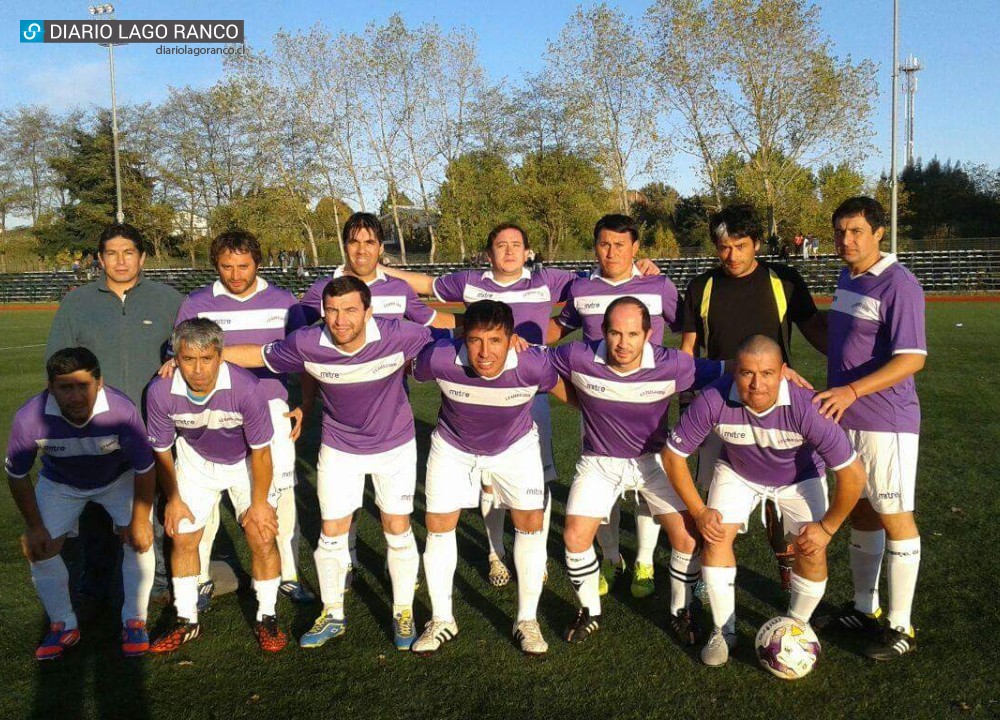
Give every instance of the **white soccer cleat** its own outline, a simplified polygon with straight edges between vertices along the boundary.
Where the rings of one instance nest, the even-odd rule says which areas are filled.
[[[490,553],[489,559],[488,581],[492,587],[499,588],[506,586],[511,581],[511,574],[503,559],[494,553]]]
[[[445,643],[453,639],[458,633],[458,626],[454,620],[450,621],[435,618],[426,623],[424,630],[416,641],[411,646],[412,651],[419,654],[431,654],[437,651]]]
[[[522,652],[528,655],[541,655],[547,652],[548,645],[541,633],[541,629],[537,620],[524,620],[516,623],[513,629],[514,638],[519,641]]]
[[[730,653],[736,646],[736,637],[735,633],[726,633],[720,628],[715,628],[712,633],[706,645],[702,648],[701,655],[701,659],[704,664],[711,667],[716,667],[724,665],[728,661]]]

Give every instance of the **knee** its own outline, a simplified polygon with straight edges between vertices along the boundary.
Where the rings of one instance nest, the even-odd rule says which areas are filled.
[[[172,538],[173,548],[173,552],[181,554],[196,553],[198,550],[201,537],[201,533],[178,533]]]
[[[403,515],[383,515],[382,520],[383,531],[388,534],[397,535],[405,533],[410,527],[410,521],[409,516]]]
[[[542,531],[544,516],[544,511],[538,510],[514,514],[513,518],[516,529],[525,533],[536,533]]]
[[[253,533],[247,533],[247,539],[251,554],[255,557],[266,560],[277,553],[276,543],[274,537],[266,541],[258,536],[255,538]]]
[[[590,533],[586,532],[584,528],[577,524],[569,521],[564,529],[563,538],[567,550],[571,552],[583,552],[593,544],[594,538]]]

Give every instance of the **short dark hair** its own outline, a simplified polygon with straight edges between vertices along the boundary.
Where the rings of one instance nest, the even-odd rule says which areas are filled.
[[[365,282],[354,276],[350,275],[343,275],[330,281],[324,288],[322,296],[323,300],[329,297],[340,297],[355,292],[359,293],[365,310],[371,307],[371,292],[368,286]]]
[[[597,243],[601,230],[607,230],[617,233],[629,233],[633,242],[638,242],[639,238],[639,232],[638,227],[634,219],[627,215],[621,214],[606,214],[597,222],[594,228],[594,242]]]
[[[882,205],[873,198],[865,196],[856,196],[848,199],[841,203],[834,212],[830,223],[835,224],[840,219],[859,215],[863,215],[873,232],[886,227],[886,213]]]
[[[99,237],[98,246],[98,254],[103,254],[107,242],[114,238],[119,237],[132,241],[136,248],[141,253],[146,253],[145,243],[138,229],[132,225],[125,223],[115,223],[106,227]]]
[[[91,350],[82,347],[70,347],[57,350],[46,362],[47,381],[52,382],[57,376],[66,375],[82,370],[90,372],[94,379],[101,379],[101,371],[98,359]]]
[[[218,266],[218,258],[223,252],[250,253],[256,265],[260,265],[262,261],[262,250],[258,239],[250,232],[238,229],[234,229],[221,233],[213,239],[210,248],[210,257],[214,266]]]
[[[602,321],[602,332],[606,332],[610,323],[610,318],[614,310],[620,306],[627,305],[638,307],[641,311],[643,332],[648,332],[651,328],[651,318],[649,310],[645,303],[633,296],[622,296],[612,301],[606,309]]]
[[[524,229],[516,223],[510,222],[505,222],[494,227],[489,233],[486,241],[485,248],[488,251],[492,249],[493,243],[499,234],[506,230],[516,230],[521,234],[525,250],[530,247],[528,235]]]
[[[503,329],[506,335],[511,336],[514,331],[514,322],[512,310],[506,303],[494,300],[484,299],[472,303],[466,308],[463,318],[463,331],[466,335],[471,330],[480,328],[489,330],[499,327]]]
[[[783,354],[781,346],[771,337],[761,334],[754,334],[744,338],[737,346],[734,354],[734,358],[738,358],[744,354],[755,355],[768,352],[776,353],[783,362]]]
[[[763,229],[755,209],[750,204],[739,204],[725,207],[721,210],[710,215],[709,220],[709,230],[710,238],[717,247],[722,240],[727,238],[734,239],[748,237],[756,244],[761,241],[763,234]]]
[[[345,243],[361,230],[366,229],[370,231],[375,237],[381,246],[384,242],[385,233],[381,222],[377,216],[371,213],[363,212],[356,212],[349,217],[343,226],[342,237]]]

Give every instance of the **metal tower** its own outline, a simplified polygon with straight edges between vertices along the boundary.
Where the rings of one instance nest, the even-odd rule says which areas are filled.
[[[912,166],[914,159],[914,122],[915,108],[914,101],[917,88],[917,73],[923,69],[922,63],[915,56],[911,55],[900,65],[899,70],[904,74],[903,83],[903,90],[906,96],[905,113],[906,139],[906,166]]]

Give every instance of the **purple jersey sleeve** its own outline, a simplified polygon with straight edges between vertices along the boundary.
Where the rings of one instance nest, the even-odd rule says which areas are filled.
[[[800,431],[802,435],[809,444],[813,445],[826,466],[832,470],[838,470],[848,465],[855,459],[856,455],[846,433],[839,424],[830,419],[824,418],[819,411],[819,405],[806,401],[799,404],[801,412],[800,425]]]
[[[566,292],[565,304],[557,319],[558,323],[564,327],[571,329],[579,329],[582,325],[582,320],[575,306],[571,283]]]
[[[688,389],[696,385],[697,373],[697,362],[690,354],[676,350],[673,351],[675,366],[675,387],[678,392]]]
[[[538,372],[537,380],[539,393],[547,393],[555,386],[559,379],[559,376],[551,360],[552,353],[543,347],[530,347],[524,354],[531,361]]]
[[[243,432],[247,445],[252,449],[258,449],[269,445],[273,439],[274,431],[270,416],[268,404],[260,392],[248,392],[240,395],[240,410],[243,416]]]
[[[673,333],[680,333],[683,324],[682,317],[678,311],[679,303],[679,295],[675,285],[665,274],[661,292],[662,304],[662,314],[665,321]]]
[[[146,406],[146,424],[148,440],[154,451],[161,452],[169,450],[174,444],[176,437],[176,428],[168,414],[163,391],[166,381],[161,379],[154,382],[147,391]]]
[[[462,302],[464,297],[464,291],[467,279],[467,271],[461,271],[436,278],[433,282],[433,288],[435,296],[441,301],[446,302]]]
[[[414,379],[418,382],[426,382],[435,379],[432,366],[436,349],[447,341],[439,340],[433,344],[425,346],[417,355],[412,364],[412,374]]]
[[[399,326],[401,347],[404,353],[404,356],[407,361],[413,359],[420,353],[422,349],[433,341],[433,335],[430,329],[421,325],[406,321],[399,321]]]
[[[14,478],[22,478],[28,475],[35,461],[37,453],[37,446],[33,437],[28,434],[27,422],[21,421],[16,415],[8,440],[5,461],[5,468],[8,476]]]
[[[571,359],[571,354],[575,343],[568,343],[548,351],[549,360],[553,368],[558,375],[568,382],[572,374]]]
[[[282,340],[265,345],[262,353],[265,366],[274,373],[299,373],[305,371],[305,363],[298,347],[298,342],[301,336],[308,329],[300,329],[292,333]]]
[[[681,416],[679,422],[670,434],[666,445],[677,454],[686,457],[695,452],[698,448],[711,433],[716,425],[717,406],[721,397],[717,387],[709,387],[692,402]]]
[[[436,316],[437,312],[428,306],[424,301],[420,299],[412,288],[406,284],[406,308],[404,314],[405,319],[423,326],[428,326],[433,322]]]
[[[565,302],[567,298],[570,285],[578,276],[576,273],[556,268],[543,268],[540,272],[544,273],[545,281],[550,290],[552,303]]]
[[[147,432],[137,409],[132,407],[128,417],[123,426],[120,436],[120,444],[123,451],[135,471],[141,473],[149,470],[154,464],[153,450],[147,437]]]
[[[314,282],[304,293],[300,302],[290,308],[288,319],[288,332],[311,325],[320,319],[322,306],[322,292],[330,280],[328,276]]]
[[[886,319],[889,329],[891,350],[893,354],[911,353],[926,354],[927,350],[925,331],[925,300],[923,291],[917,283],[912,281],[905,281],[900,283],[895,292],[894,301],[890,305]]]

